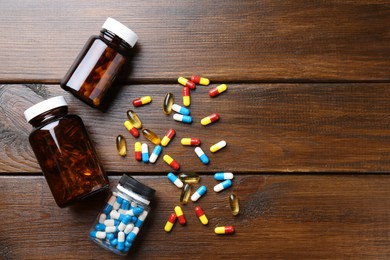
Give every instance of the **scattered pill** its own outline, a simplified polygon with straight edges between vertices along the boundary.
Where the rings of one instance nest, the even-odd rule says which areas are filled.
[[[177,113],[184,115],[188,115],[186,116],[190,115],[190,110],[186,108],[176,104],[173,104],[172,106],[172,110],[176,112]]]
[[[185,183],[191,184],[195,184],[199,182],[200,178],[200,176],[198,174],[194,173],[183,173],[179,174],[180,181],[181,180]]]
[[[164,154],[163,160],[170,166],[175,170],[179,170],[180,168],[180,166],[178,162],[176,161],[170,156],[166,154],[165,156]]]
[[[227,144],[226,141],[223,140],[215,144],[210,147],[210,151],[214,153],[220,150],[225,147],[226,147]]]
[[[190,184],[186,183],[185,183],[181,193],[180,199],[180,203],[184,205],[188,203],[190,197],[191,189],[191,188]]]
[[[219,120],[219,115],[217,113],[213,113],[215,114],[212,114],[206,117],[201,120],[201,124],[205,126],[211,123]]]
[[[191,89],[195,89],[196,87],[195,83],[183,77],[179,77],[178,79],[178,83],[184,86],[185,87],[187,87]]]
[[[232,181],[228,179],[229,180],[226,180],[214,186],[214,190],[215,192],[219,192],[230,187],[231,187],[232,183]]]
[[[231,211],[231,213],[235,216],[239,214],[239,201],[238,197],[235,193],[231,193],[233,194],[230,194],[228,198]]]
[[[201,144],[201,140],[198,138],[182,138],[181,140],[181,144],[187,146],[199,146]]]
[[[142,143],[141,147],[142,153],[142,160],[144,163],[148,163],[149,162],[149,158],[148,145],[146,143]]]
[[[170,92],[168,92],[165,96],[163,106],[163,111],[166,115],[170,115],[168,114],[172,113],[172,109],[173,101],[174,101],[173,94]]]
[[[143,129],[142,132],[143,136],[148,140],[154,144],[156,145],[160,145],[161,141],[160,137],[152,131],[148,129]]]
[[[196,201],[201,197],[207,192],[207,190],[206,186],[202,185],[204,186],[200,186],[194,193],[193,195],[192,193],[191,199],[194,203]]]
[[[183,182],[175,175],[171,172],[167,174],[168,179],[173,183],[176,187],[181,188],[183,187]]]
[[[166,232],[170,232],[172,229],[176,221],[177,217],[175,213],[171,213],[168,219],[164,228],[164,229]]]
[[[161,145],[163,146],[167,146],[168,144],[175,135],[176,133],[177,132],[173,129],[169,129],[161,141]]]
[[[236,231],[235,230],[233,226],[219,226],[217,227],[216,227],[214,231],[215,231],[216,234],[232,234]]]
[[[214,179],[220,181],[221,181],[225,180],[230,179],[230,180],[234,178],[234,177],[233,173],[229,172],[218,172],[214,174]]]
[[[150,103],[152,100],[153,99],[149,96],[142,96],[144,97],[137,98],[132,101],[133,105],[136,107],[137,107]]]
[[[174,209],[176,215],[178,220],[181,225],[185,225],[186,224],[186,220],[183,212],[180,206],[176,206]]]
[[[133,126],[129,120],[126,120],[124,123],[124,125],[126,128],[130,133],[132,135],[137,138],[139,136],[139,132],[138,129]]]
[[[119,155],[123,157],[125,157],[127,153],[126,143],[126,139],[121,135],[118,135],[116,139],[116,147]]]
[[[196,147],[194,150],[197,155],[203,164],[208,164],[209,162],[209,158],[207,156],[200,147]]]
[[[215,97],[224,92],[227,90],[227,86],[226,84],[222,84],[218,86],[209,90],[209,96],[211,97]]]
[[[183,105],[187,107],[190,106],[191,101],[190,100],[190,89],[187,87],[183,87],[182,91],[183,99]]]
[[[142,123],[138,116],[134,111],[129,109],[127,112],[127,116],[129,121],[130,121],[132,125],[138,129],[141,129],[142,127]]]
[[[151,155],[150,154],[149,162],[151,163],[155,163],[162,151],[162,146],[158,145],[154,148],[154,149]]]
[[[210,83],[209,79],[203,77],[197,76],[191,76],[190,81],[195,82],[193,83],[204,85],[206,86],[210,84]]]
[[[135,152],[135,159],[138,161],[142,161],[142,147],[141,142],[135,142],[134,146]]]
[[[192,118],[191,116],[187,116],[180,114],[175,113],[173,116],[173,118],[174,120],[189,124],[192,123]]]
[[[203,210],[198,206],[196,207],[195,208],[195,212],[198,217],[200,221],[203,225],[207,225],[208,223],[208,219],[205,214]]]

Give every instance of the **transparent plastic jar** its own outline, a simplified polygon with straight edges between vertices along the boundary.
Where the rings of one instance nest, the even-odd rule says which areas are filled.
[[[112,18],[108,18],[103,25],[99,36],[91,36],[84,46],[80,53],[62,80],[60,84],[62,88],[70,92],[91,106],[100,108],[106,101],[104,100],[112,86],[115,84],[115,80],[128,61],[133,52],[133,48],[139,38],[134,32],[124,25]]]
[[[81,118],[76,115],[68,114],[68,107],[65,99],[61,96],[57,96],[41,102],[27,109],[24,113],[26,119],[34,128],[29,137],[29,141],[47,182],[56,202],[59,207],[64,207],[109,187],[109,182],[100,162]]]
[[[155,190],[139,182],[133,178],[124,174],[121,178],[118,185],[112,189],[112,193],[104,208],[97,218],[89,233],[91,240],[103,247],[119,255],[126,255],[129,251],[144,222],[150,211],[150,203],[154,197]]]

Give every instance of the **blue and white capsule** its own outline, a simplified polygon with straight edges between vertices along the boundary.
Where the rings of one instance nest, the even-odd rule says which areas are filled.
[[[196,147],[195,150],[194,150],[197,155],[203,164],[208,164],[209,162],[209,158],[207,156],[200,147]]]
[[[174,120],[189,124],[192,123],[192,117],[190,116],[188,116],[180,114],[174,114],[173,117]]]
[[[228,179],[229,180],[226,180],[214,186],[214,190],[215,192],[219,192],[228,188],[232,186],[232,181]]]
[[[150,154],[149,162],[151,163],[155,163],[162,151],[162,146],[158,145],[153,149],[153,151],[151,155]]]
[[[143,225],[144,221],[146,218],[148,214],[148,211],[144,210],[139,216],[135,224],[135,226],[139,228]]]
[[[190,115],[190,110],[186,108],[176,104],[173,104],[172,106],[172,110],[176,112],[177,113],[188,116]]]
[[[125,235],[123,231],[122,231],[118,233],[118,242],[117,249],[121,251],[123,251],[125,247]]]
[[[124,231],[127,225],[130,223],[131,219],[132,216],[128,215],[125,215],[122,220],[118,226],[118,230],[120,231]]]
[[[134,227],[133,229],[128,235],[126,239],[126,242],[131,243],[133,242],[137,235],[139,231],[139,227]]]
[[[106,205],[103,211],[106,215],[109,215],[111,211],[116,200],[116,196],[112,195],[114,196],[111,196]]]
[[[206,186],[200,186],[194,193],[191,197],[191,199],[194,203],[195,202],[207,192],[207,190]]]
[[[123,198],[119,196],[116,198],[116,200],[113,205],[113,209],[116,210],[118,210],[120,207],[123,201]]]
[[[176,187],[181,188],[183,187],[183,183],[176,175],[171,172],[167,174],[167,176],[170,182],[172,182]]]
[[[142,161],[145,163],[148,163],[149,161],[149,156],[148,145],[146,143],[142,143],[141,148],[142,157]]]
[[[145,210],[141,207],[132,207],[130,210],[126,211],[125,215],[126,214],[127,215],[134,216],[138,216]]]
[[[214,179],[218,181],[228,180],[228,179],[230,180],[234,178],[234,176],[232,172],[218,172],[214,174]]]

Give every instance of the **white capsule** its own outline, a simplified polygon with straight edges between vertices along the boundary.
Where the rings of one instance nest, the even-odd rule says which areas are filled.
[[[145,210],[139,215],[138,220],[144,221],[146,218],[148,214],[148,211]]]
[[[113,209],[110,213],[110,217],[113,219],[119,219],[120,217],[120,213],[118,211],[114,210]]]
[[[113,219],[109,219],[104,221],[104,225],[107,227],[108,226],[115,226],[115,220]]]
[[[100,213],[99,219],[99,223],[104,224],[105,219],[106,221],[106,216],[103,212],[101,215]]]
[[[129,223],[124,230],[124,232],[126,235],[130,233],[133,229],[134,228],[134,224],[133,223]]]
[[[105,231],[105,232],[110,233],[115,233],[117,231],[117,227],[115,226],[106,226]]]

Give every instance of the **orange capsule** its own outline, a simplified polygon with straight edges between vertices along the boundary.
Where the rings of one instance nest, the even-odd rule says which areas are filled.
[[[195,89],[196,87],[195,83],[183,77],[179,77],[178,80],[178,82],[182,85],[191,89]]]

